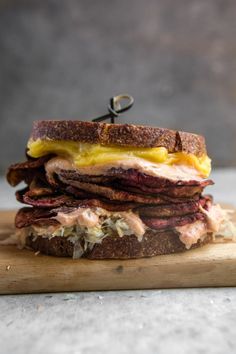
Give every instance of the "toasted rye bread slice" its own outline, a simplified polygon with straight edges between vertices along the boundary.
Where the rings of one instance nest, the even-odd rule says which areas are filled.
[[[205,140],[203,136],[190,133],[155,127],[126,124],[112,124],[92,122],[72,121],[52,121],[35,121],[33,127],[31,138],[33,140],[41,139],[42,140],[63,140],[76,141],[86,143],[128,147],[142,147],[146,148],[159,147],[165,147],[170,153],[177,152],[183,152],[195,154],[197,157],[206,154],[206,149]]]
[[[186,251],[185,245],[180,241],[177,232],[170,230],[161,232],[150,230],[145,233],[141,242],[134,235],[119,237],[117,234],[104,238],[100,244],[95,244],[92,250],[88,250],[83,256],[84,258],[95,259],[125,259],[149,257]],[[28,236],[26,240],[26,245],[36,251],[39,251],[44,254],[61,257],[72,257],[74,245],[64,237],[59,237],[57,236],[50,239],[39,236],[35,239],[31,236]],[[191,249],[199,247],[208,243],[212,240],[212,234],[208,233],[203,241],[199,240],[196,244],[192,245]]]

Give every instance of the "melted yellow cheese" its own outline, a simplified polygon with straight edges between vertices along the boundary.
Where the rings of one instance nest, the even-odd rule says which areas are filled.
[[[97,144],[80,143],[71,141],[62,141],[40,140],[35,141],[31,140],[28,144],[28,153],[31,157],[38,158],[47,154],[52,153],[61,156],[69,157],[76,167],[80,167],[91,166],[99,164],[104,164],[119,160],[124,160],[130,158],[141,158],[150,162],[157,163],[162,163],[170,165],[180,164],[190,166],[196,169],[202,177],[208,177],[211,170],[211,159],[206,155],[200,157],[182,152],[172,153],[168,153],[167,149],[163,147],[147,148],[124,147],[114,146],[104,146]]]

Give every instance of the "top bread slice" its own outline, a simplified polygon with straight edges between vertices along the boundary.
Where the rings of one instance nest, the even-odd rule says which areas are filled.
[[[31,137],[31,140],[47,140],[76,141],[85,143],[98,144],[108,146],[135,147],[151,148],[156,147],[165,147],[169,153],[180,152],[190,153],[200,157],[206,154],[206,149],[205,140],[203,136],[185,132],[156,127],[127,124],[113,124],[93,122],[73,121],[61,121],[50,120],[46,121],[34,121]]]

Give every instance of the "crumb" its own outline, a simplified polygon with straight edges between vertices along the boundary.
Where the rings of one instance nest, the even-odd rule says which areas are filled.
[[[9,271],[11,267],[12,266],[8,265],[6,267],[6,271]]]
[[[38,304],[37,307],[37,311],[39,312],[43,310],[44,308],[45,307],[40,304]]]
[[[33,254],[36,256],[40,254],[40,251],[38,251]]]

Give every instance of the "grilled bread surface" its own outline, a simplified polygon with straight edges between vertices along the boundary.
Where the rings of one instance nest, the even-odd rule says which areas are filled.
[[[206,149],[205,140],[203,136],[190,133],[162,128],[127,124],[112,124],[92,122],[74,121],[48,121],[38,121],[34,122],[33,129],[31,136],[31,140],[38,140],[76,141],[80,142],[94,144],[99,144],[107,146],[136,147],[144,148],[165,147],[169,153],[180,152],[190,153],[199,156],[206,155]]]

